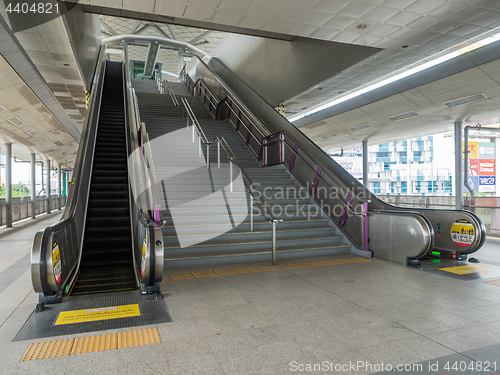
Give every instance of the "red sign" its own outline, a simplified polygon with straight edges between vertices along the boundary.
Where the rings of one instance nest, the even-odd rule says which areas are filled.
[[[478,159],[479,161],[479,175],[482,176],[495,176],[495,159]]]
[[[469,176],[478,176],[479,174],[479,159],[469,159]]]

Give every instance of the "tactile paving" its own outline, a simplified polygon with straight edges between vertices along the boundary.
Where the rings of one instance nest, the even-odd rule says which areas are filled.
[[[207,277],[220,276],[241,274],[259,272],[263,272],[283,270],[315,267],[345,264],[370,262],[370,260],[365,258],[348,258],[346,259],[330,260],[311,262],[298,263],[272,266],[249,267],[245,268],[229,269],[218,270],[176,274],[169,274],[169,280],[178,280],[198,278]]]
[[[491,280],[489,281],[488,281],[483,282],[490,285],[499,286],[500,286],[500,280]]]
[[[74,339],[68,339],[66,340],[61,340],[46,342],[34,343],[30,344],[28,348],[21,359],[21,361],[29,361],[34,360],[67,356],[71,354]]]
[[[107,335],[102,335],[86,337],[76,338],[74,342],[73,347],[71,354],[80,354],[101,351],[116,349],[117,347],[117,334],[105,334]]]
[[[80,354],[131,347],[140,346],[156,343],[160,343],[161,339],[157,328],[152,328],[140,330],[132,331],[102,335],[83,337],[72,339],[36,343],[30,344],[28,348],[21,359],[21,361],[28,361]]]
[[[125,348],[129,347],[146,345],[161,342],[158,330],[155,328],[151,329],[147,329],[134,331],[124,332],[118,334],[118,348]]]

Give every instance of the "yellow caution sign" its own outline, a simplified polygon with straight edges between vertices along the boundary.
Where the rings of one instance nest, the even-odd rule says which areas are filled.
[[[444,268],[440,268],[440,270],[456,274],[463,275],[463,274],[476,273],[482,271],[490,271],[493,269],[491,268],[479,265],[468,265],[466,266],[461,266]]]
[[[131,304],[127,305],[108,307],[61,312],[59,315],[55,325],[71,324],[95,321],[106,320],[136,316],[140,316],[139,304]]]

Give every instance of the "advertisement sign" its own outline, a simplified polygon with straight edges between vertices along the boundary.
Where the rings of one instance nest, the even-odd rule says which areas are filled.
[[[468,155],[469,159],[477,159],[478,157],[478,142],[469,142],[468,141],[469,151]],[[463,141],[463,145],[462,146],[464,150],[465,148],[464,142]]]
[[[471,176],[478,176],[479,174],[479,159],[468,159],[469,166],[468,175]]]
[[[479,175],[482,176],[494,176],[495,174],[495,159],[478,159],[479,161]]]
[[[479,191],[482,192],[495,192],[496,179],[495,176],[479,176]]]
[[[479,177],[477,176],[469,176],[468,178],[468,182],[470,186],[474,191],[475,192],[479,192]],[[465,193],[469,193],[469,190],[465,186],[464,184],[463,191]]]
[[[479,159],[495,159],[495,143],[483,142],[478,143]]]

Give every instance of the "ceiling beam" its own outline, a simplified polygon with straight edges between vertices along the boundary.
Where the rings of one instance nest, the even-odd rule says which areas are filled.
[[[167,38],[171,38],[168,34],[163,31],[158,25],[154,25],[156,29],[160,32],[160,34]]]
[[[179,39],[171,26],[172,25],[167,24],[167,29],[168,27],[170,34],[171,32],[172,39],[176,40],[180,40]]]
[[[109,31],[113,36],[116,36],[117,34],[117,32],[115,31],[101,19],[100,20],[101,24],[103,25],[105,29]]]
[[[141,20],[139,20],[134,27],[129,33],[130,34],[135,34],[138,30],[140,26],[141,26],[143,21]]]
[[[144,72],[144,76],[151,76],[153,72],[155,66],[159,51],[160,47],[160,43],[157,42],[159,41],[151,41],[148,48],[147,57],[145,64]]]
[[[131,35],[138,35],[140,34],[150,27],[151,27],[151,24],[147,24],[143,26],[139,29],[133,34]]]
[[[188,42],[193,45],[195,45],[196,44],[206,37],[210,35],[213,31],[214,30],[208,30],[197,37],[190,41]]]

